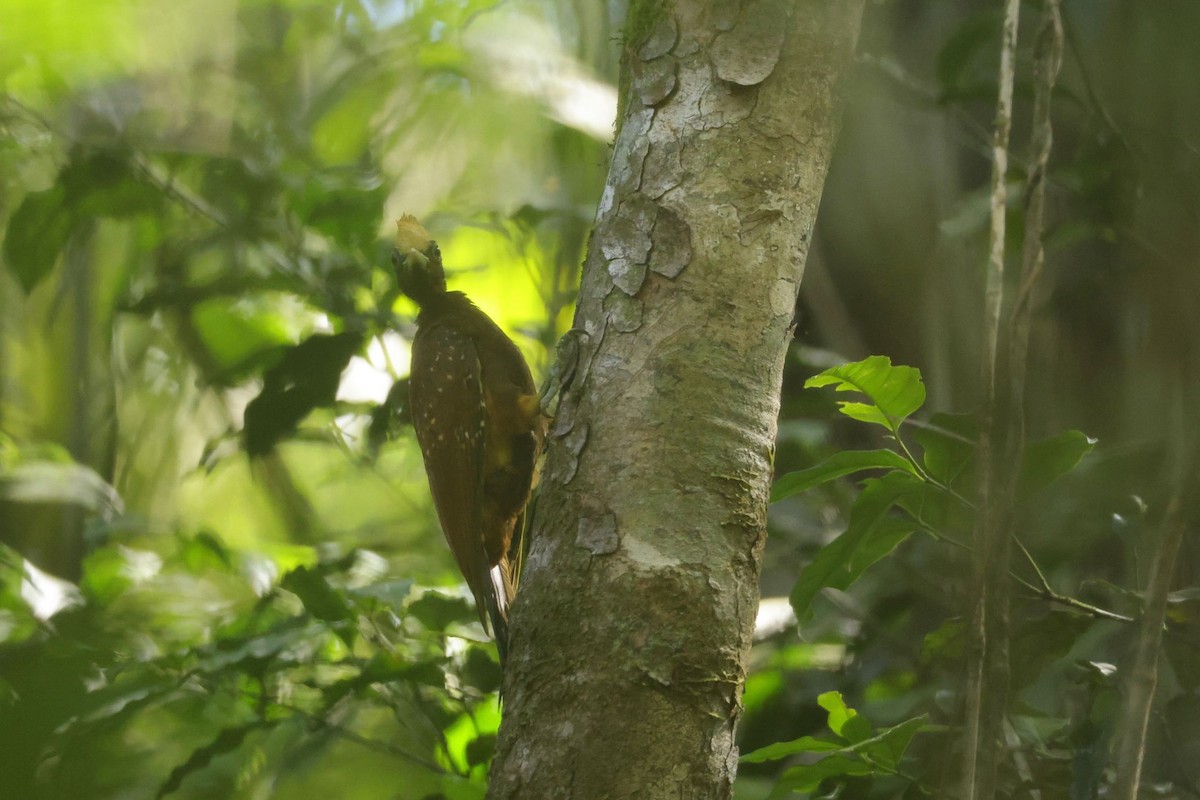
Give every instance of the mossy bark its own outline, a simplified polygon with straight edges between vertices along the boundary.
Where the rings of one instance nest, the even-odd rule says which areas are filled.
[[[513,611],[513,638],[505,689],[505,711],[489,798],[729,798],[738,755],[734,737],[755,615],[783,365],[805,258],[836,133],[839,81],[851,63],[862,3],[842,0],[676,0],[625,49],[623,118],[584,273],[575,326],[586,333],[573,382],[563,398],[552,434],[524,577]]]

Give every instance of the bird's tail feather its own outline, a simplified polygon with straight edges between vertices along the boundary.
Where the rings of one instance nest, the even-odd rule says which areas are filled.
[[[503,558],[497,565],[489,569],[487,577],[492,591],[485,592],[488,619],[497,644],[501,666],[505,666],[508,650],[508,607],[515,592],[512,572],[508,558]]]

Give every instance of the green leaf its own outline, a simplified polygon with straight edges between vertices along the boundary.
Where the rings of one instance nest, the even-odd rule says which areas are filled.
[[[498,660],[490,654],[495,651],[488,648],[473,645],[468,647],[466,655],[461,668],[460,676],[464,684],[485,693],[497,691],[501,688],[503,674]]]
[[[1047,486],[1059,477],[1075,468],[1084,456],[1093,449],[1096,441],[1077,430],[1069,430],[1055,436],[1029,443],[1024,452],[1018,486],[1018,495],[1026,496]]]
[[[302,566],[286,574],[281,581],[281,587],[298,596],[305,608],[313,617],[332,624],[335,630],[348,646],[353,646],[354,627],[343,623],[353,623],[356,619],[354,612],[342,593],[333,587],[319,571]]]
[[[852,757],[841,755],[832,755],[813,764],[793,767],[784,772],[767,800],[784,797],[790,792],[810,793],[816,790],[820,783],[829,778],[843,776],[864,776],[874,774],[876,770],[864,762]]]
[[[448,596],[435,592],[427,592],[411,603],[408,610],[426,629],[434,631],[443,631],[453,623],[466,623],[477,617],[471,605],[465,598]]]
[[[838,392],[852,391],[862,393],[870,399],[870,403],[839,401],[840,412],[859,421],[879,424],[896,433],[902,421],[922,406],[925,399],[925,391],[919,370],[904,366],[892,366],[889,357],[873,356],[862,361],[845,364],[829,369],[810,378],[805,383],[805,388],[834,385]]]
[[[119,218],[160,212],[165,202],[162,191],[137,177],[131,165],[128,153],[120,150],[107,150],[93,153],[66,166],[60,175],[59,182],[80,218],[103,217]]]
[[[797,753],[806,752],[829,752],[843,749],[845,745],[839,742],[834,742],[810,736],[805,736],[794,740],[774,743],[758,749],[744,755],[739,759],[743,763],[759,763],[786,758]]]
[[[68,206],[65,189],[59,184],[46,191],[28,193],[10,219],[4,241],[4,256],[9,269],[28,295],[52,270],[60,253],[69,239],[74,223],[74,215]]]
[[[853,750],[873,763],[879,764],[892,771],[896,770],[912,738],[927,722],[927,716],[923,715],[902,722],[895,726],[885,729],[874,736],[853,746]]]
[[[466,745],[465,752],[465,759],[468,766],[472,767],[487,764],[494,754],[497,736],[493,734],[481,734]]]
[[[923,449],[923,459],[927,473],[944,485],[955,486],[960,480],[964,479],[975,454],[980,432],[980,425],[977,416],[970,414],[952,414],[938,413],[931,417],[928,424],[917,429],[913,437]]]
[[[811,602],[819,590],[829,587],[843,589],[851,585],[867,568],[889,553],[917,529],[917,524],[910,519],[889,518],[886,513],[902,497],[924,491],[925,485],[921,480],[905,472],[895,471],[877,479],[869,479],[852,507],[850,523],[846,531],[822,548],[810,564],[802,571],[789,599],[799,618],[804,618],[810,611]]]
[[[893,451],[885,449],[863,451],[859,450],[844,451],[836,453],[818,465],[802,470],[786,474],[776,481],[772,488],[770,502],[774,503],[808,490],[816,486],[846,475],[869,469],[897,469],[916,475],[916,469],[909,460]]]
[[[847,706],[841,693],[837,691],[829,691],[818,696],[817,703],[828,712],[828,726],[835,734],[852,743],[864,742],[871,737],[871,724],[855,710]]]
[[[263,390],[246,407],[244,422],[244,434],[247,453],[253,457],[268,454],[278,441],[294,432],[301,421],[316,407],[333,405],[342,374],[351,357],[362,347],[363,336],[354,332],[332,335],[317,334],[287,350],[280,362],[266,372]]]

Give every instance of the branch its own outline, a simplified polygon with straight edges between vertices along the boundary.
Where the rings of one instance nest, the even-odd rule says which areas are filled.
[[[998,80],[999,88],[993,150],[990,245],[986,279],[983,384],[988,420],[980,440],[980,484],[976,527],[977,549],[975,563],[978,590],[974,602],[968,654],[965,709],[963,766],[960,795],[966,800],[989,800],[994,796],[997,765],[1004,745],[1003,715],[1008,677],[1008,516],[1002,488],[1011,481],[997,480],[1003,473],[1005,446],[995,435],[1004,429],[997,400],[1009,396],[997,394],[997,372],[1002,353],[999,347],[1005,259],[1006,185],[1009,135],[1011,127],[1015,53],[1020,0],[1006,0]]]

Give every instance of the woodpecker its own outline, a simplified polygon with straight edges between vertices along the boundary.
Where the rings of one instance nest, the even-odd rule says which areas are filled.
[[[448,543],[474,597],[481,622],[493,631],[503,665],[508,650],[507,610],[519,578],[514,564],[520,551],[522,520],[535,478],[536,463],[546,436],[547,418],[541,412],[537,388],[523,355],[505,333],[461,292],[448,291],[439,246],[413,217],[406,215],[397,221],[396,245],[391,257],[399,288],[420,307],[413,341],[409,385],[411,414],[438,518]]]

